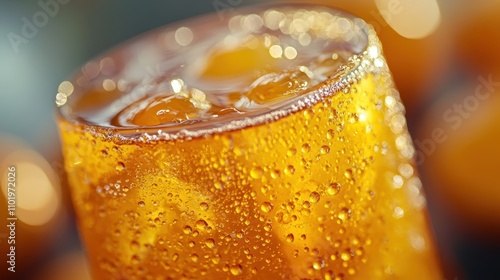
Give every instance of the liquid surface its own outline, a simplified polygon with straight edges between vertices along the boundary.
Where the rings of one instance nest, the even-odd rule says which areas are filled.
[[[154,126],[187,128],[190,124],[201,123],[214,124],[261,114],[289,105],[322,83],[340,73],[349,63],[349,59],[367,45],[366,39],[352,35],[360,32],[360,28],[351,19],[328,13],[301,9],[279,11],[271,9],[264,12],[233,16],[226,25],[219,25],[214,32],[204,36],[196,23],[166,31],[159,37],[166,41],[159,45],[152,43],[143,52],[128,54],[141,47],[139,42],[124,49],[122,56],[132,56],[127,62],[112,56],[102,58],[99,63],[92,62],[83,68],[83,73],[77,80],[82,86],[77,97],[72,96],[70,108],[63,108],[66,112],[85,123],[107,127],[150,127]],[[168,40],[174,40],[178,47],[169,50]],[[147,69],[142,78],[136,69]],[[122,69],[116,68],[119,63]]]

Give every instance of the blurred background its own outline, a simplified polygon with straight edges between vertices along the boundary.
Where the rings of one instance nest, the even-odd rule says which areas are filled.
[[[418,152],[416,158],[427,194],[430,213],[446,272],[446,279],[500,279],[500,177],[496,176],[500,169],[500,0],[418,0],[289,0],[284,2],[307,2],[339,7],[359,16],[375,27],[382,41],[386,57],[407,110],[408,124]],[[0,196],[0,221],[7,221],[7,167],[15,163],[17,170],[16,273],[8,272],[6,264],[8,232],[5,226],[0,227],[0,279],[89,279],[84,255],[79,241],[65,179],[54,117],[55,95],[61,82],[69,77],[93,57],[118,43],[150,29],[175,21],[200,14],[216,12],[223,16],[229,10],[263,1],[240,0],[132,1],[89,1],[64,0],[14,1],[0,0],[0,175],[2,190]]]

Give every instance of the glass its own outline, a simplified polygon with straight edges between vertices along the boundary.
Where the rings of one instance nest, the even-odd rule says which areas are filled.
[[[95,279],[441,279],[441,274],[425,213],[425,199],[412,161],[414,149],[406,129],[404,111],[373,29],[363,21],[336,10],[323,7],[289,5],[246,8],[227,18],[210,15],[158,29],[122,46],[86,64],[73,80],[62,82],[57,96],[58,122],[68,176],[80,231]]]

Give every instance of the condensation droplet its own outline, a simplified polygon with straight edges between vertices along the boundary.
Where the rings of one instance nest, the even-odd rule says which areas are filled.
[[[230,267],[230,271],[232,275],[237,276],[242,274],[243,272],[242,266],[238,264],[237,265],[233,265]]]
[[[313,192],[310,194],[309,201],[312,203],[317,203],[320,199],[320,194],[317,192]]]
[[[189,226],[185,226],[183,230],[184,233],[187,234],[191,234],[192,232],[192,228]]]
[[[261,210],[266,213],[270,212],[273,208],[273,205],[272,204],[268,202],[264,202],[261,206]]]
[[[330,151],[330,147],[326,145],[322,146],[320,149],[320,153],[323,154],[328,154]]]
[[[341,253],[341,256],[340,256],[343,261],[349,261],[351,258],[350,254],[346,252]]]
[[[117,171],[123,171],[125,168],[125,164],[122,162],[118,162],[115,168]]]
[[[301,150],[303,153],[307,153],[309,152],[311,148],[309,144],[305,143],[304,145],[303,143]]]
[[[293,175],[295,172],[295,167],[291,165],[290,165],[286,167],[284,171],[285,174],[288,175]]]
[[[347,208],[344,207],[339,213],[338,216],[338,218],[342,220],[343,221],[344,221],[350,218],[351,214],[351,210]]]
[[[210,238],[205,240],[205,244],[208,248],[212,249],[215,248],[215,243],[214,239]]]
[[[260,179],[262,176],[264,172],[262,168],[258,167],[253,167],[250,172],[250,176],[254,179]]]
[[[203,211],[207,211],[209,207],[208,203],[204,202],[202,202],[201,204],[200,202],[200,207]]]
[[[327,190],[328,194],[332,195],[336,195],[340,190],[340,184],[338,183],[332,183],[328,186]]]
[[[286,237],[286,241],[289,242],[293,242],[294,240],[294,235],[290,233],[290,235],[289,233]]]

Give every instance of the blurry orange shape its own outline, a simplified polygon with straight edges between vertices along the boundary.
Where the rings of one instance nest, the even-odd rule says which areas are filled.
[[[388,25],[400,35],[406,38],[413,39],[420,39],[426,37],[434,32],[438,27],[441,21],[440,9],[436,0],[422,0],[418,1],[408,0],[375,0],[380,15],[384,18]]]
[[[38,226],[48,223],[53,218],[60,207],[60,188],[59,181],[54,171],[47,161],[39,154],[35,151],[28,149],[16,150],[4,157],[1,166],[16,166],[16,184],[15,188],[16,196],[16,217],[27,225]],[[2,191],[5,197],[8,197],[6,181],[2,181]],[[4,168],[5,172],[7,172],[7,168]]]
[[[457,46],[461,59],[481,73],[488,73],[493,72],[500,73],[500,35],[499,31],[500,25],[500,1],[494,0],[484,0],[467,3],[462,5],[461,13],[455,17],[456,19],[453,23],[458,33],[455,44]]]
[[[498,108],[500,104],[500,92],[498,88],[490,92],[480,82],[476,85],[472,85],[462,92],[443,98],[431,108],[421,124],[415,141],[419,159],[425,172],[433,184],[429,190],[446,210],[451,211],[456,220],[470,232],[487,235],[498,235],[500,231],[500,180],[498,174],[500,163],[500,112]]]
[[[35,277],[31,278],[33,280],[65,280],[69,279],[76,280],[91,280],[90,275],[88,271],[88,266],[86,258],[84,253],[80,251],[74,251],[65,254],[51,261],[39,272],[37,272]]]

